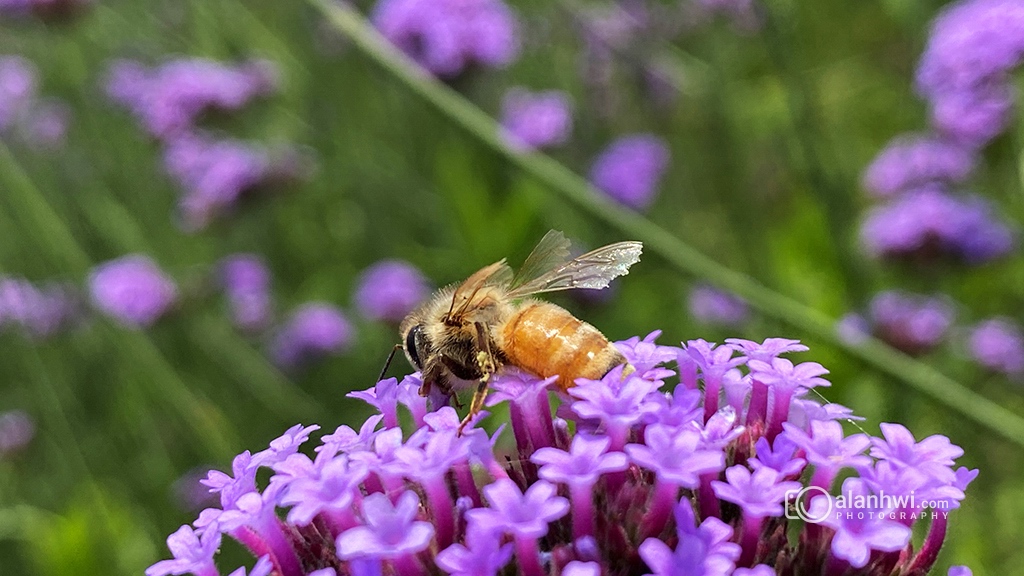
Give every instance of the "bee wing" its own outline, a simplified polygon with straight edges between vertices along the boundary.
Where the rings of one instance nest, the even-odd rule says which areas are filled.
[[[534,280],[568,262],[570,258],[570,242],[562,232],[550,229],[531,252],[515,275],[510,285],[513,290]]]
[[[513,273],[511,269],[506,263],[504,259],[477,271],[459,285],[453,293],[452,302],[449,313],[449,318],[459,318],[464,316],[470,311],[470,307],[478,291],[485,286],[492,285],[507,285],[512,281]]]
[[[634,241],[626,241],[612,244],[599,248],[563,263],[533,279],[509,291],[509,298],[519,298],[532,294],[577,288],[598,289],[606,288],[612,279],[627,274],[629,267],[638,262],[642,249],[642,243]]]

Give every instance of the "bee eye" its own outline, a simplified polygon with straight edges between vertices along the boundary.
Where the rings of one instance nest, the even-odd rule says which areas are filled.
[[[419,353],[418,345],[422,340],[422,325],[419,324],[410,329],[406,337],[405,350],[410,359],[417,369],[422,370],[422,364]]]

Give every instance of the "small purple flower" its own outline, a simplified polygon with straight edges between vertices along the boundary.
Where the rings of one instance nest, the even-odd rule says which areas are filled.
[[[693,288],[689,293],[688,307],[691,314],[697,321],[706,324],[734,327],[741,326],[749,320],[749,310],[745,301],[738,297],[706,285],[701,285]]]
[[[102,264],[93,269],[88,281],[93,305],[102,312],[131,328],[143,328],[152,325],[173,306],[177,298],[177,289],[175,283],[160,270],[154,261],[144,255],[132,254]]]
[[[569,510],[569,501],[557,495],[555,486],[543,480],[536,481],[524,494],[510,479],[500,479],[482,489],[491,507],[477,508],[467,512],[466,517],[469,522],[478,524],[481,529],[491,529],[527,538],[540,538],[548,533],[548,524],[564,516]]]
[[[0,328],[7,324],[17,324],[29,337],[42,339],[55,335],[60,329],[73,325],[81,315],[81,299],[75,291],[65,285],[53,284],[37,287],[25,279],[0,276]]]
[[[569,98],[563,91],[552,91],[532,93],[520,88],[513,88],[507,92],[503,100],[501,123],[504,137],[511,146],[519,150],[530,150],[561,145],[567,141],[572,131],[572,113]]]
[[[23,57],[7,55],[0,57],[0,132],[4,132],[19,121],[20,117],[31,107],[36,95],[38,73],[34,65]]]
[[[917,442],[911,432],[903,425],[892,423],[880,423],[880,429],[885,439],[871,438],[872,448],[870,454],[877,459],[890,462],[897,466],[912,468],[939,480],[950,481],[955,477],[952,467],[955,459],[963,454],[963,450],[950,442],[948,437],[941,435],[933,435]]]
[[[714,481],[711,484],[718,498],[740,505],[744,515],[758,518],[783,516],[782,504],[787,493],[801,489],[801,483],[793,481],[782,481],[778,472],[765,466],[752,472],[743,465],[735,465],[724,470],[728,482]]]
[[[761,343],[744,339],[730,338],[725,341],[736,353],[748,360],[757,360],[768,363],[781,354],[807,351],[808,347],[795,340],[780,338],[767,338]]]
[[[259,147],[237,140],[214,140],[208,137],[194,134],[185,134],[176,137],[168,143],[164,153],[164,161],[167,171],[182,189],[183,195],[179,204],[184,227],[188,230],[199,230],[218,217],[230,212],[244,195],[271,181],[281,169],[274,165],[268,152]]]
[[[741,554],[740,546],[730,541],[733,536],[733,529],[716,517],[709,517],[703,520],[699,527],[695,525],[695,516],[688,500],[682,498],[674,508],[678,535],[678,542],[674,551],[659,539],[647,538],[639,547],[639,554],[654,576],[725,576],[732,573],[735,562]]]
[[[807,461],[816,467],[815,475],[810,484],[828,490],[838,471],[843,468],[868,466],[872,460],[863,454],[871,444],[871,439],[865,434],[856,434],[845,438],[841,423],[834,421],[816,421],[810,421],[810,429],[809,433],[789,423],[784,424],[785,434],[791,441],[804,450]]]
[[[227,298],[234,324],[244,330],[254,331],[262,329],[271,321],[272,305],[270,295],[270,273],[264,260],[255,254],[235,254],[223,260],[221,264],[221,282]]]
[[[861,243],[870,255],[892,259],[911,258],[930,260],[938,256],[949,256],[971,264],[980,264],[1006,255],[1015,246],[1015,236],[1012,230],[997,218],[994,208],[987,200],[976,196],[952,196],[935,187],[926,187],[904,193],[887,205],[875,207],[863,221],[860,231]]]
[[[807,462],[804,458],[794,457],[798,446],[784,433],[776,436],[770,445],[767,438],[762,437],[755,444],[755,457],[748,460],[748,464],[755,470],[764,467],[770,468],[778,472],[781,477],[790,477],[798,475],[804,468]]]
[[[951,566],[948,571],[947,576],[973,576],[973,572],[969,567],[965,566]]]
[[[327,302],[310,302],[296,309],[283,327],[279,331],[271,344],[271,355],[277,365],[288,368],[294,368],[310,358],[341,353],[348,349],[354,336],[352,327],[340,310]]]
[[[650,395],[661,385],[632,375],[623,380],[621,367],[613,370],[601,380],[588,380],[580,379],[576,386],[569,389],[569,394],[578,400],[571,405],[572,410],[582,418],[600,421],[604,432],[612,439],[612,450],[620,450],[624,445],[629,429],[644,420],[647,415],[659,411],[660,407],[658,403],[650,399]]]
[[[971,330],[968,340],[968,348],[971,355],[979,364],[990,370],[1014,376],[1024,374],[1024,336],[1019,327],[1007,318],[996,318],[980,323]]]
[[[511,10],[500,0],[380,0],[373,10],[371,18],[374,24],[385,37],[427,70],[439,76],[448,77],[456,76],[473,63],[489,67],[502,67],[512,62],[518,53],[517,22]]]
[[[29,414],[21,410],[12,410],[0,413],[0,458],[16,453],[26,447],[35,436],[36,428],[35,423]]]
[[[639,210],[647,208],[654,200],[661,179],[669,163],[669,149],[662,139],[652,134],[637,134],[619,138],[604,150],[594,162],[590,172],[590,180],[592,184],[615,200],[631,208]]]
[[[327,512],[336,525],[349,518],[351,508],[358,493],[358,486],[368,476],[368,469],[364,464],[350,461],[343,455],[326,462],[318,472],[310,476],[297,478],[290,482],[280,503],[293,506],[288,515],[288,521],[300,526],[305,526],[311,523],[316,515]],[[352,527],[344,524],[345,528]]]
[[[606,438],[576,435],[568,452],[554,448],[547,447],[537,450],[530,459],[533,463],[542,465],[538,473],[540,477],[548,481],[571,485],[585,485],[589,487],[596,483],[600,476],[607,473],[625,470],[628,466],[628,460],[625,454],[618,452],[609,453],[610,439]]]
[[[864,176],[864,186],[875,195],[885,197],[933,183],[959,183],[966,179],[973,168],[975,160],[973,152],[960,144],[931,135],[906,135],[894,139],[879,153],[866,170]]]
[[[601,576],[602,572],[601,564],[594,562],[571,561],[563,569],[560,576]]]
[[[656,330],[645,336],[642,340],[638,337],[634,337],[614,343],[615,347],[622,353],[642,378],[653,381],[662,379],[672,375],[673,371],[663,367],[662,365],[676,359],[680,351],[678,347],[659,345],[655,341],[661,334],[661,330]]]
[[[400,494],[394,506],[386,495],[378,493],[367,496],[362,502],[362,515],[366,524],[349,529],[338,537],[336,545],[339,557],[346,560],[364,557],[376,557],[388,559],[418,552],[428,547],[434,533],[434,527],[428,522],[416,520],[419,507],[419,499],[415,492],[407,491]]]
[[[891,345],[908,354],[921,354],[937,346],[945,336],[953,321],[954,311],[947,302],[939,298],[919,296],[892,291],[878,293],[869,304],[869,314],[876,334]]]
[[[183,525],[167,538],[167,545],[174,558],[170,560],[162,560],[147,568],[145,572],[146,576],[157,576],[180,575],[190,573],[200,576],[217,576],[219,573],[214,563],[213,558],[220,546],[221,540],[221,534],[216,526],[211,526],[201,533],[195,531],[187,525]]]
[[[360,313],[367,318],[395,323],[401,322],[415,307],[429,295],[430,287],[426,279],[421,272],[409,263],[398,260],[382,260],[364,270],[357,281],[355,296],[355,304]]]
[[[452,576],[491,576],[497,574],[511,559],[514,547],[511,543],[502,545],[500,540],[501,536],[500,532],[477,529],[467,530],[465,545],[456,543],[438,553],[437,558],[437,566]]]
[[[675,486],[690,488],[696,488],[701,474],[720,471],[725,465],[724,455],[721,450],[706,449],[702,446],[700,434],[691,430],[678,430],[659,424],[647,426],[643,444],[629,444],[624,448],[631,460],[638,465],[654,472],[659,478]]]
[[[70,106],[61,101],[53,99],[38,100],[27,112],[22,120],[21,131],[26,142],[35,149],[42,150],[56,150],[64,145],[67,131],[71,116]]]
[[[276,66],[267,61],[253,61],[233,66],[202,58],[188,58],[172,60],[155,68],[149,69],[137,62],[129,60],[116,60],[109,68],[106,83],[107,94],[114,100],[132,111],[151,134],[159,138],[166,138],[190,130],[201,114],[209,110],[231,111],[240,109],[255,97],[267,94],[276,88],[277,78]]]
[[[852,345],[859,345],[865,342],[871,335],[871,327],[866,318],[862,315],[855,312],[850,312],[841,317],[836,323],[835,330],[838,337],[845,343]]]

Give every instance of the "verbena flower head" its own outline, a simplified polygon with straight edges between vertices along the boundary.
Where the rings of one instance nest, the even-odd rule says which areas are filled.
[[[908,192],[886,205],[875,207],[864,220],[860,231],[861,243],[870,255],[883,258],[928,261],[943,257],[962,261],[969,264],[980,264],[1006,255],[1015,245],[1015,235],[1007,225],[998,220],[991,204],[977,196],[954,197],[933,186]]]
[[[954,320],[954,309],[945,299],[903,293],[896,291],[884,291],[874,296],[869,306],[869,317],[875,333],[881,338],[893,346],[909,354],[921,354],[937,346],[945,337]]]
[[[430,285],[422,273],[415,267],[407,262],[398,260],[382,260],[364,270],[357,281],[355,296],[355,305],[362,315],[370,319],[398,323],[430,294]]]
[[[917,86],[920,93],[930,102],[933,122],[938,129],[967,145],[980,147],[1005,130],[1012,101],[1012,92],[1007,75],[1024,60],[1024,41],[1020,32],[1024,27],[1024,6],[1014,0],[966,0],[949,5],[936,19],[917,71]]]
[[[474,423],[458,435],[458,414],[439,397],[426,407],[403,398],[419,378],[390,379],[356,395],[381,411],[355,430],[346,426],[321,438],[313,459],[298,451],[316,427],[295,426],[256,455],[245,451],[233,460],[231,474],[211,471],[204,483],[220,495],[220,507],[203,511],[192,527],[184,527],[167,541],[174,559],[156,563],[147,574],[157,576],[179,570],[206,576],[221,573],[211,562],[220,538],[228,535],[268,561],[279,576],[452,574],[469,576],[505,574],[583,576],[625,576],[630,574],[767,576],[799,565],[808,573],[844,573],[852,567],[869,576],[927,575],[944,538],[949,509],[956,508],[977,471],[953,467],[963,452],[940,434],[918,441],[902,425],[882,424],[883,438],[846,434],[837,419],[849,417],[848,410],[830,409],[804,397],[808,387],[823,385],[824,368],[813,362],[793,362],[778,356],[807,350],[794,340],[772,339],[759,343],[736,339],[724,347],[698,339],[678,348],[654,345],[654,335],[618,344],[633,352],[643,343],[649,350],[636,356],[651,362],[644,374],[616,369],[599,380],[580,380],[568,395],[548,391],[554,381],[511,370],[495,377],[491,404],[508,402],[512,434],[496,433],[498,444]],[[950,503],[942,514],[906,503],[897,509],[874,507],[870,511],[904,515],[866,520],[822,509],[846,496],[911,493]],[[710,381],[722,378],[750,381],[739,400],[708,413],[701,404]],[[672,356],[660,348],[672,348],[681,360],[694,353],[696,374],[669,392]],[[909,534],[919,521],[927,532],[922,546],[910,545]],[[576,420],[575,432],[550,409],[554,398],[563,403],[557,413]],[[822,514],[805,523],[792,515],[794,509]],[[415,423],[403,430],[400,405],[408,408]],[[809,486],[816,488],[809,502],[792,497]],[[840,467],[848,477],[842,487],[834,486]]]
[[[968,349],[972,357],[977,363],[990,370],[1014,376],[1024,375],[1024,335],[1016,324],[1008,318],[995,318],[980,323],[971,329],[968,339]]]
[[[173,280],[163,273],[153,260],[145,256],[136,254],[125,256],[102,264],[93,269],[88,280],[89,289],[92,302],[95,308],[126,326],[134,328],[143,328],[152,325],[175,304],[177,297],[177,288]]]
[[[669,164],[669,150],[663,140],[652,134],[637,134],[619,138],[605,149],[594,162],[590,171],[590,181],[594,186],[622,204],[640,210],[648,207],[654,200],[662,177]]]
[[[106,81],[106,93],[116,102],[128,108],[152,135],[159,138],[168,138],[191,130],[202,114],[211,110],[232,111],[242,108],[255,97],[268,94],[276,89],[277,79],[276,67],[268,61],[252,61],[236,65],[230,65],[203,58],[183,58],[169,61],[151,69],[138,62],[130,60],[115,61],[109,68]]]
[[[221,285],[227,299],[233,324],[244,330],[256,331],[266,327],[272,317],[272,305],[270,293],[270,272],[262,258],[253,254],[235,254],[224,259],[220,266]]]
[[[385,37],[430,72],[443,77],[454,77],[473,64],[491,67],[502,67],[512,62],[518,54],[519,43],[516,19],[507,5],[500,0],[380,0],[375,7],[371,17],[374,24]]]
[[[561,145],[567,141],[572,131],[572,111],[568,95],[560,91],[551,91],[532,93],[520,88],[514,88],[507,92],[502,103],[501,125],[505,139],[514,147],[520,150],[530,150]]]
[[[729,327],[739,327],[749,319],[750,312],[746,302],[735,295],[704,285],[693,287],[689,294],[688,307],[691,315],[698,321],[705,324],[719,325]]]
[[[78,321],[81,315],[81,296],[72,288],[62,284],[50,283],[39,287],[23,278],[0,276],[0,328],[7,326],[17,326],[28,336],[35,339],[43,339],[54,335],[62,329],[70,327]]]
[[[975,160],[973,151],[958,143],[932,135],[904,135],[893,140],[879,153],[865,171],[863,184],[867,190],[878,196],[886,197],[934,183],[960,183],[972,172]]]
[[[271,345],[271,355],[275,363],[286,368],[295,368],[307,361],[321,356],[340,353],[348,349],[354,337],[354,329],[346,317],[337,307],[325,302],[310,302],[296,309],[276,334]]]
[[[299,176],[302,170],[300,158],[288,150],[272,151],[258,145],[235,139],[215,139],[209,135],[190,133],[176,136],[168,144],[164,152],[164,164],[167,171],[180,187],[182,194],[179,205],[183,226],[189,231],[203,228],[215,219],[231,212],[243,197],[263,188],[269,188],[278,182],[291,180]]]

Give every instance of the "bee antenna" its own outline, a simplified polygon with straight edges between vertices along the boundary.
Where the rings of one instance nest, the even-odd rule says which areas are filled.
[[[383,367],[377,380],[378,383],[383,379],[397,351],[403,348],[401,344],[396,344],[392,349]]]

